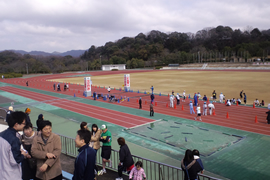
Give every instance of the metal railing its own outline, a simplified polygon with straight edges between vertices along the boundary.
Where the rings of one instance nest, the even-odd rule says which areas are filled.
[[[143,163],[143,167],[145,171],[148,180],[179,180],[184,179],[184,171],[179,167],[172,166],[170,165],[155,161],[144,158],[138,156],[132,155],[134,162],[140,161]],[[72,138],[61,135],[59,135],[61,139],[62,145],[62,153],[70,156],[75,157],[79,154],[75,145],[75,140]],[[111,152],[112,168],[107,167],[115,171],[118,171],[119,155],[119,151],[111,149],[113,150]],[[217,178],[211,177],[203,174],[199,174],[200,180],[220,180]],[[101,151],[101,149],[97,151],[97,156],[96,163],[100,165],[102,165]]]

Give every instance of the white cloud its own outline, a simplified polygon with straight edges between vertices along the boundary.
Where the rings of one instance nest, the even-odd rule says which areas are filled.
[[[255,1],[251,0],[203,0],[192,0],[188,1],[180,0],[172,0],[168,1],[162,0],[102,0],[100,1],[92,0],[21,0],[2,0],[0,3],[0,49],[40,50],[49,52],[56,51],[65,51],[73,49],[87,49],[92,45],[100,46],[109,41],[114,41],[125,36],[135,37],[140,32],[146,33],[152,30],[158,30],[164,32],[196,32],[206,27],[215,27],[219,25],[224,25],[242,29],[248,25],[262,29],[269,29],[270,19],[269,21],[270,9],[268,0],[259,0]]]

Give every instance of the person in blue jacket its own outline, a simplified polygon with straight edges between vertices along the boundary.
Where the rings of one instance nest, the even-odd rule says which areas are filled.
[[[154,88],[152,85],[151,88],[150,88],[152,92],[153,95]]]
[[[74,175],[72,179],[73,180],[94,180],[95,176],[95,172],[94,171],[95,167],[96,155],[96,151],[92,148],[89,145],[90,140],[91,138],[91,134],[89,130],[84,129],[82,130],[77,131],[77,135],[75,140],[76,146],[77,148],[78,146],[79,155],[76,157],[75,162]]]
[[[198,100],[196,92],[194,95],[194,106],[197,106]]]

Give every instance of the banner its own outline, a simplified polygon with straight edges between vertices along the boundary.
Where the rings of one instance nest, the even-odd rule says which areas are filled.
[[[124,77],[124,87],[126,88],[130,88],[130,74],[125,74]]]
[[[91,92],[91,78],[89,77],[84,77],[84,91],[87,92]]]

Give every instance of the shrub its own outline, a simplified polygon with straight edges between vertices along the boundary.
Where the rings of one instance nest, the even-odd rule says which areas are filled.
[[[110,71],[118,71],[118,69],[113,69]]]
[[[20,73],[6,73],[8,74],[3,74],[5,78],[12,78],[20,77],[24,76]],[[1,74],[1,76],[2,76],[2,75]]]
[[[163,66],[156,66],[155,69],[159,69],[163,68]]]

